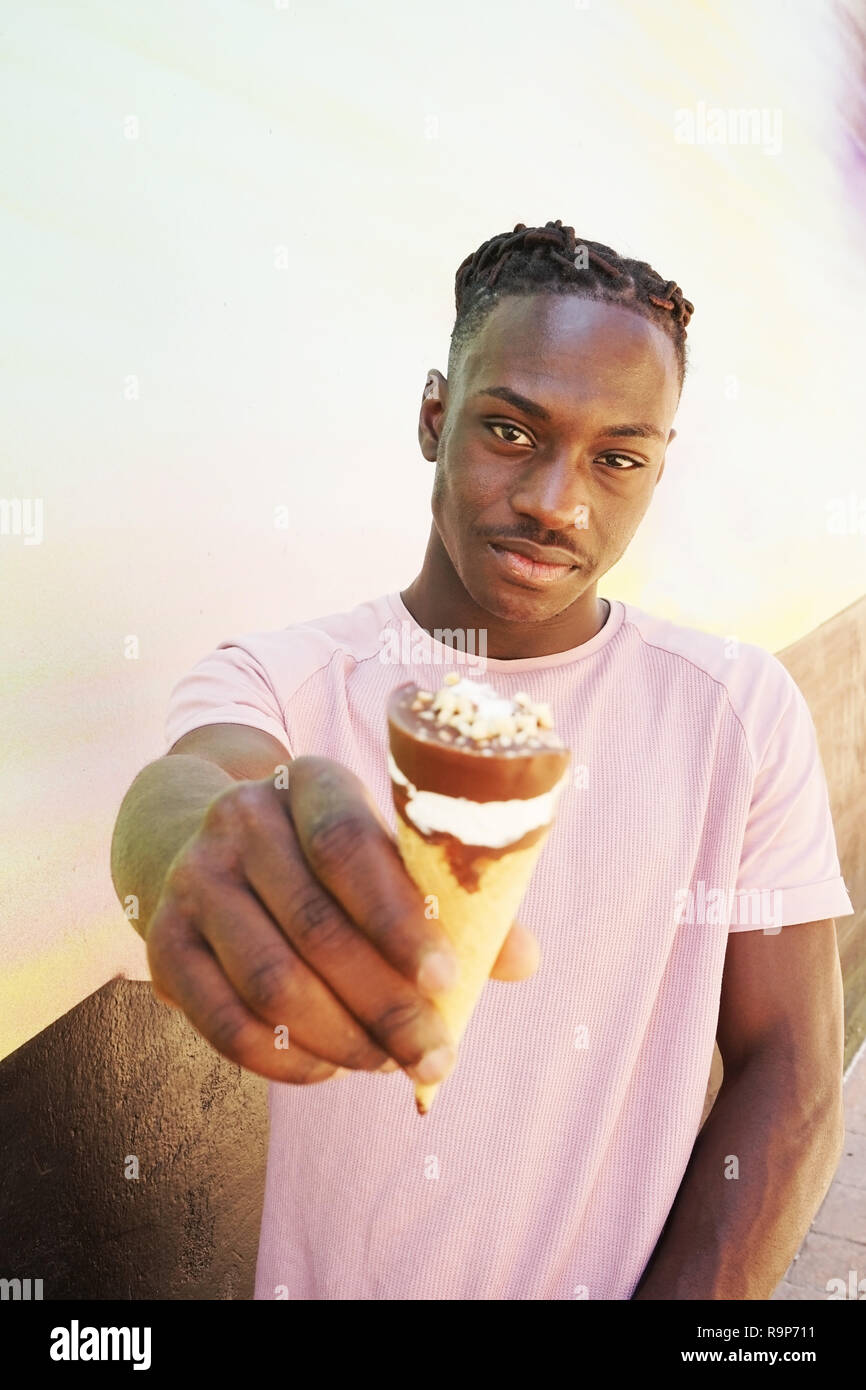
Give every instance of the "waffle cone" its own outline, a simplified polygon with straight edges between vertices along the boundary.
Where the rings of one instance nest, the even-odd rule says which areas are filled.
[[[440,923],[453,944],[460,963],[460,978],[455,988],[436,998],[436,1005],[449,1026],[458,1045],[513,922],[546,839],[547,830],[532,844],[479,862],[478,887],[469,892],[453,876],[444,845],[428,840],[398,815],[397,836],[400,853],[410,876],[423,895],[436,895]],[[440,1084],[417,1084],[415,1088],[416,1104],[420,1114],[428,1113]]]

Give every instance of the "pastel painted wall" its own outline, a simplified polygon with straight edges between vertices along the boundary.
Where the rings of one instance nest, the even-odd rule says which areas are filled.
[[[431,471],[416,447],[417,412],[427,367],[446,365],[456,265],[495,231],[556,217],[675,278],[697,308],[689,330],[691,367],[663,482],[639,536],[600,589],[682,622],[780,650],[850,604],[866,590],[866,498],[860,418],[865,297],[863,107],[853,102],[852,5],[764,0],[641,2],[440,3],[434,10],[393,0],[256,0],[4,4],[1,89],[4,401],[0,501],[0,715],[6,735],[0,778],[0,1056],[12,1051],[114,975],[147,976],[143,947],[116,905],[107,863],[117,805],[139,767],[160,753],[167,692],[182,672],[224,637],[343,608],[414,578],[428,530]]]

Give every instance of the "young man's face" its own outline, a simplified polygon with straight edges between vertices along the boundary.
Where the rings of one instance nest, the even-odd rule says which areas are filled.
[[[452,565],[471,598],[486,611],[506,621],[539,622],[561,613],[600,579],[622,555],[646,511],[661,473],[680,391],[673,340],[650,321],[626,308],[566,295],[541,294],[505,297],[494,307],[449,380],[432,371],[421,410],[419,437],[424,456],[437,462],[432,503],[435,525]],[[518,394],[524,405],[489,394],[490,389]]]

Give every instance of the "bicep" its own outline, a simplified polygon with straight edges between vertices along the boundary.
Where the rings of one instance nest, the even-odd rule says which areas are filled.
[[[292,761],[287,749],[268,733],[252,726],[229,723],[215,723],[196,728],[185,734],[168,750],[168,754],[184,754],[197,756],[218,765],[237,780],[257,780],[273,776],[277,767],[288,765]]]
[[[807,1088],[822,1085],[825,1077],[842,1073],[843,1043],[842,981],[834,920],[824,920],[788,926],[773,934],[758,930],[734,932],[729,935],[722,984],[717,1036],[726,1075],[736,1073],[754,1054],[771,1050],[800,1074]]]

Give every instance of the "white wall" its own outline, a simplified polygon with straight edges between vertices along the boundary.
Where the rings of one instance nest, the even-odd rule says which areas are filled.
[[[221,0],[48,3],[4,5],[2,107],[5,418],[1,496],[43,500],[42,543],[0,534],[4,729],[0,1056],[13,1049],[118,971],[146,974],[142,944],[120,915],[107,872],[111,826],[123,793],[140,766],[161,753],[165,699],[176,678],[223,637],[343,608],[413,579],[426,541],[431,470],[416,447],[417,408],[428,366],[446,367],[456,265],[494,232],[557,218],[676,279],[696,307],[689,334],[691,369],[663,482],[639,536],[599,590],[706,629],[780,649],[864,592],[866,535],[831,531],[836,497],[864,508],[862,394],[864,184],[839,107],[846,76],[829,4],[738,3],[465,3]],[[767,138],[757,144],[681,143],[684,109],[700,119],[701,107],[765,111]],[[274,507],[291,506],[292,530],[274,528]]]

